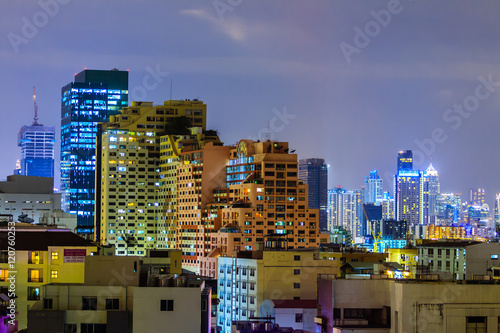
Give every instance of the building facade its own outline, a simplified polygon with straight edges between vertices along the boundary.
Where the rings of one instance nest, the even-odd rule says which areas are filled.
[[[75,75],[74,81],[62,87],[61,112],[61,189],[63,210],[77,215],[77,220],[79,228],[78,232],[89,235],[93,234],[94,221],[96,150],[96,136],[99,122],[108,122],[110,116],[118,114],[120,110],[128,105],[128,71],[121,71],[114,69],[109,71],[101,70],[85,70]]]
[[[321,231],[327,231],[328,227],[327,220],[328,216],[327,209],[328,170],[328,166],[324,159],[314,158],[304,159],[299,160],[299,179],[304,181],[308,185],[309,191],[309,207],[315,209],[319,209],[319,227]]]
[[[42,177],[15,175],[7,176],[7,181],[0,183],[0,214],[7,216],[12,214],[12,220],[23,222],[36,223],[40,223],[43,216],[61,208],[61,193],[54,193],[53,184],[54,186],[53,178],[47,177]]]
[[[46,177],[54,177],[54,155],[55,133],[55,128],[41,125],[35,122],[30,126],[22,126],[18,135],[18,144],[21,148],[20,175]]]
[[[381,179],[376,170],[372,170],[374,171],[370,171],[370,175],[365,177],[364,196],[364,204],[369,203],[378,204],[383,198],[383,179]]]

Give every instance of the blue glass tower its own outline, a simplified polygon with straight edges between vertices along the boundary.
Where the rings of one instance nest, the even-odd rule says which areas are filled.
[[[93,233],[94,219],[95,184],[96,140],[97,127],[99,122],[108,122],[110,115],[118,114],[121,108],[128,106],[128,71],[114,70],[85,70],[75,75],[75,80],[62,88],[61,119],[61,181],[62,203],[63,210],[77,215],[78,232],[88,234],[91,238]]]
[[[38,107],[36,101],[35,87],[33,87],[34,111],[34,119],[31,126],[23,126],[18,134],[18,144],[21,148],[21,160],[15,173],[27,176],[50,177],[54,178],[54,154],[55,132],[55,127],[48,127],[38,123]]]
[[[55,132],[55,128],[44,126],[35,122],[30,126],[23,126],[18,134],[18,144],[21,148],[20,174],[27,176],[54,177],[54,154]]]

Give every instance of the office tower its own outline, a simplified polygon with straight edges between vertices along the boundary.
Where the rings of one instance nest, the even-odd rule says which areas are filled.
[[[475,206],[482,206],[485,202],[485,190],[481,188],[471,188],[469,191],[469,204]]]
[[[419,171],[411,170],[400,170],[396,176],[396,195],[395,199],[396,207],[396,219],[399,221],[406,221],[411,225],[418,224],[420,223],[421,209],[421,179]]]
[[[331,231],[335,227],[341,226],[340,217],[340,211],[341,207],[340,203],[341,195],[340,195],[344,190],[339,186],[334,189],[329,189],[327,192],[327,203],[328,231]]]
[[[500,193],[497,193],[495,196],[494,218],[494,222],[497,239],[500,235]]]
[[[427,203],[428,211],[428,224],[435,224],[436,220],[437,211],[436,210],[436,203],[437,197],[440,192],[440,186],[439,177],[438,173],[431,163],[424,173],[424,177],[428,179],[428,205]]]
[[[329,209],[330,228],[341,226],[343,227],[351,233],[352,237],[358,237],[363,236],[366,232],[366,225],[364,225],[365,218],[364,217],[362,203],[362,190],[347,191],[339,186],[334,189],[328,191],[328,197],[329,201],[328,205]]]
[[[383,197],[379,202],[382,207],[382,218],[386,220],[391,220],[395,218],[395,202],[394,198],[390,196],[388,191],[387,191],[383,193]]]
[[[195,150],[205,143],[203,132],[206,122],[206,106],[202,101],[185,101],[167,101],[162,105],[154,106],[152,102],[132,102],[131,106],[122,109],[120,114],[111,116],[109,123],[102,124],[97,140],[101,142],[97,161],[96,180],[96,201],[95,228],[96,238],[104,245],[116,245],[116,255],[144,255],[146,248],[162,247],[167,248],[167,238],[175,238],[175,234],[171,235],[165,233],[171,230],[169,224],[177,221],[164,219],[169,209],[177,210],[176,205],[168,207],[175,198],[170,197],[179,192],[167,190],[178,187],[177,178],[177,165],[168,163],[179,163],[180,149],[193,150],[192,146],[181,147],[178,141],[186,143],[191,138]],[[198,190],[191,181],[191,186],[179,185],[181,192],[188,191],[192,194]],[[191,127],[200,128],[200,132],[196,132]],[[168,174],[174,170],[174,179]],[[193,206],[197,206],[198,202],[190,201]],[[199,171],[197,168],[195,178],[198,178]]]
[[[409,226],[422,223],[426,216],[422,205],[423,197],[428,198],[428,180],[423,180],[421,171],[413,170],[412,163],[412,150],[407,150],[398,152],[398,158],[397,173],[395,176],[395,188],[396,220],[409,222]]]
[[[23,126],[18,134],[18,144],[21,148],[20,175],[46,177],[54,177],[54,154],[55,132],[55,128],[42,125],[38,123],[38,107],[36,103],[36,99],[35,88],[34,91],[34,106],[35,116],[32,124],[28,126]]]
[[[364,198],[364,203],[378,203],[383,197],[383,179],[381,179],[376,170],[372,170],[374,171],[370,171],[370,175],[365,177]]]
[[[403,151],[398,151],[397,170],[398,172],[402,170],[413,170],[413,155],[411,150],[407,150]]]
[[[327,197],[328,175],[328,166],[323,159],[315,158],[305,159],[299,160],[299,179],[303,180],[309,187],[309,202],[310,208],[319,209],[319,215],[320,230],[325,231],[328,229],[327,222]]]
[[[63,210],[77,215],[78,232],[90,237],[93,233],[94,219],[95,174],[96,154],[96,135],[99,123],[108,121],[110,116],[118,114],[120,109],[128,105],[128,71],[114,70],[85,70],[75,75],[74,81],[62,87],[61,118],[61,181],[62,203]]]
[[[460,194],[456,194],[452,193],[448,194],[446,193],[442,193],[436,196],[436,224],[441,225],[448,225],[459,221],[460,217],[461,205],[462,207],[461,201]]]

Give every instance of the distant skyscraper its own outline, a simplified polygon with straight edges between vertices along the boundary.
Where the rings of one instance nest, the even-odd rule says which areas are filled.
[[[21,148],[20,175],[46,177],[54,177],[54,154],[55,132],[55,127],[49,127],[38,123],[38,108],[36,102],[36,96],[34,90],[34,103],[35,115],[32,125],[28,126],[23,126],[18,134],[18,144]]]
[[[403,151],[398,151],[397,169],[398,173],[401,170],[413,170],[413,164],[412,151],[410,150],[407,150]]]
[[[431,163],[428,168],[425,170],[424,175],[428,180],[428,224],[435,224],[437,214],[436,203],[437,197],[440,192],[440,187],[439,176],[437,171]]]
[[[399,221],[404,221],[408,222],[410,226],[417,224],[428,224],[428,214],[429,180],[430,179],[423,177],[424,173],[417,170],[413,170],[412,155],[412,150],[407,150],[398,152],[398,170],[395,176],[395,191],[396,219]]]
[[[500,193],[497,193],[495,196],[494,218],[494,220],[496,233],[497,239],[500,235]]]
[[[482,206],[485,202],[485,190],[481,188],[471,188],[469,191],[469,204],[475,206]]]
[[[376,170],[372,170],[374,171],[370,171],[370,175],[365,177],[364,198],[364,203],[378,203],[383,197],[383,179],[381,179]]]
[[[363,223],[362,194],[361,190],[346,191],[339,186],[332,190],[328,190],[329,224],[330,230],[338,226],[342,226],[351,233],[352,237],[357,237],[364,236],[366,229]]]
[[[75,75],[74,82],[68,84],[62,88],[61,119],[61,179],[62,207],[66,211],[77,215],[78,232],[88,234],[93,233],[94,217],[94,211],[96,147],[96,138],[97,126],[99,122],[108,122],[110,115],[118,115],[121,108],[128,106],[128,71],[114,70],[85,70]]]
[[[308,185],[309,195],[309,207],[315,209],[319,209],[319,226],[321,231],[325,231],[328,229],[327,220],[328,220],[327,213],[327,199],[328,177],[328,165],[326,164],[324,159],[314,158],[309,159],[303,159],[299,161],[299,179],[303,180]]]

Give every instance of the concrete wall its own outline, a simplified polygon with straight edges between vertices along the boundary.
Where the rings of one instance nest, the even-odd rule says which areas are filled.
[[[433,282],[419,283],[392,283],[391,288],[391,332],[412,332],[416,333],[441,332],[466,333],[466,316],[487,316],[488,333],[498,332],[498,317],[500,317],[500,288],[496,285],[481,285],[446,283]]]
[[[276,323],[281,327],[291,327],[297,330],[303,330],[313,332],[315,332],[317,326],[314,322],[314,318],[317,314],[317,309],[300,309],[280,308],[276,308],[275,313]],[[302,314],[302,322],[296,322],[296,314]]]
[[[91,286],[139,286],[139,257],[107,256],[89,256],[85,258],[85,284]]]
[[[189,332],[195,333],[201,331],[201,290],[198,288],[153,288],[146,287],[142,288],[135,288],[134,293],[133,332],[163,333],[170,333]],[[160,311],[160,300],[174,300],[174,311]]]
[[[481,243],[474,245],[468,246],[466,249],[466,279],[472,279],[474,275],[491,275],[491,271],[488,270],[492,267],[500,267],[500,245],[497,243]],[[492,259],[492,256],[497,256],[498,259]]]

